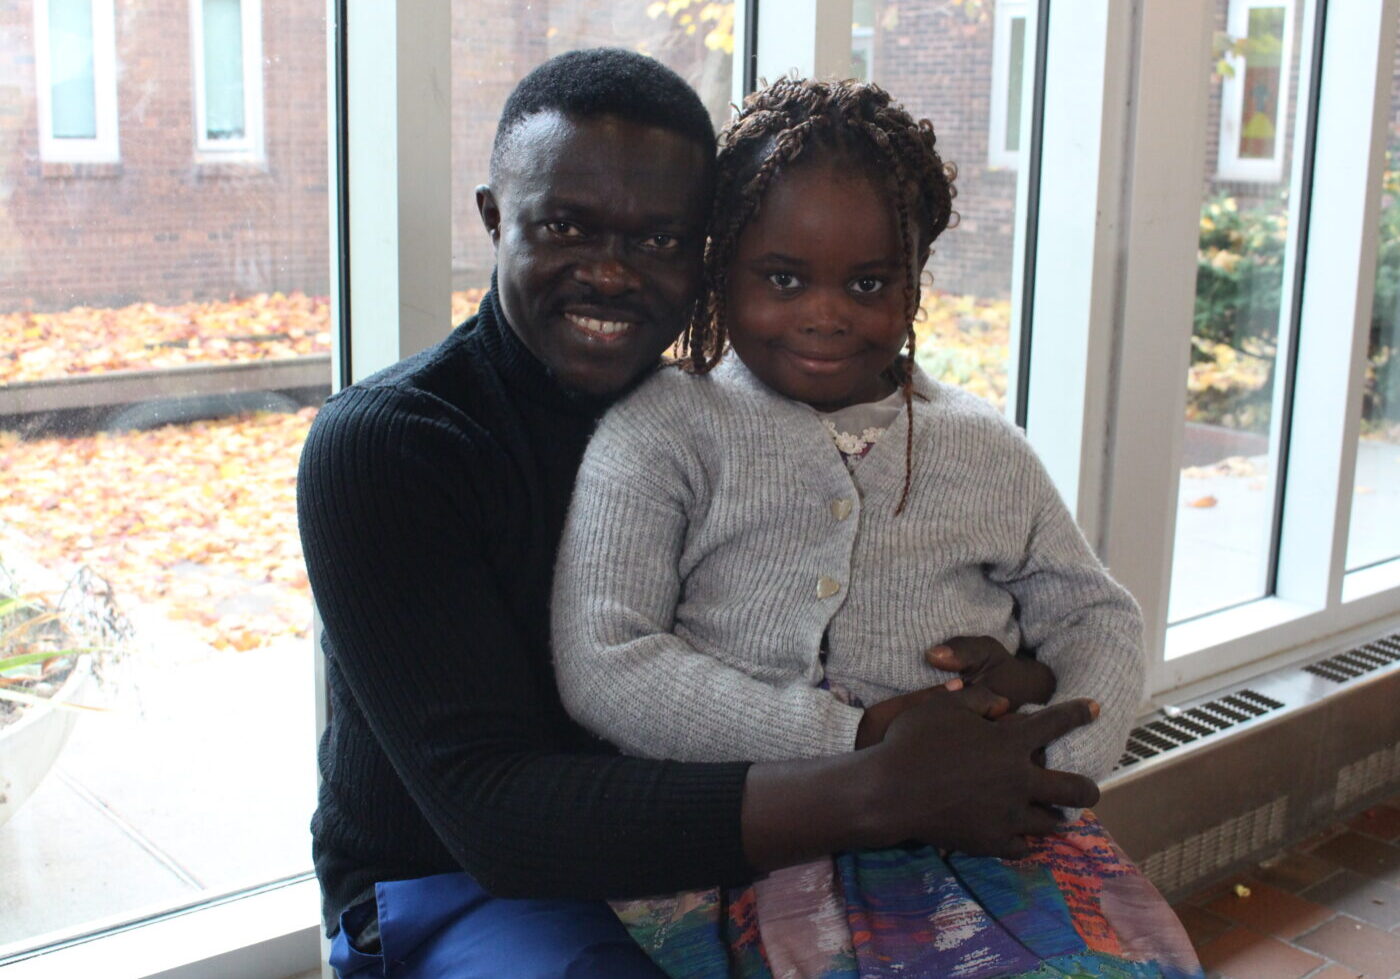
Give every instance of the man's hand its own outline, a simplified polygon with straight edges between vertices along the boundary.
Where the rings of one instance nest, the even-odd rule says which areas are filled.
[[[887,836],[874,845],[891,845],[911,838],[971,854],[1016,858],[1029,852],[1025,836],[1053,833],[1059,819],[1052,807],[1084,808],[1098,802],[1098,788],[1090,779],[1071,773],[1045,770],[1032,757],[1048,743],[1097,718],[1098,705],[1088,700],[1068,701],[1027,716],[1007,715],[992,719],[1001,699],[984,687],[972,686],[959,691],[935,691],[892,721],[883,742],[869,753],[883,766],[875,780],[877,788],[890,794],[874,803],[874,810],[883,814]]]
[[[956,678],[946,683],[922,689],[887,699],[865,709],[858,727],[854,748],[858,750],[880,743],[893,720],[906,710],[924,702],[939,692],[956,692],[966,685],[963,680]],[[975,703],[968,703],[986,717],[993,720],[1004,715],[1014,708],[1005,697],[995,694],[990,687],[985,687],[989,697],[977,697]]]
[[[1049,702],[1056,688],[1055,676],[1048,666],[1028,657],[1011,655],[995,638],[983,637],[958,637],[930,649],[925,654],[926,661],[935,668],[958,673],[967,686],[984,686],[1009,702],[1009,710],[1013,711],[1027,703],[1044,704]]]
[[[1097,705],[1087,700],[1066,701],[1031,715],[1003,714],[1007,702],[984,685],[953,690],[938,688],[917,692],[888,725],[883,741],[866,750],[833,757],[751,766],[746,782],[742,819],[745,852],[753,868],[764,872],[843,849],[889,846],[912,840],[976,855],[1019,857],[1029,852],[1025,836],[1052,833],[1058,822],[1052,807],[1086,808],[1098,801],[1098,787],[1087,777],[1038,767],[1032,757],[1039,748],[1097,717]]]

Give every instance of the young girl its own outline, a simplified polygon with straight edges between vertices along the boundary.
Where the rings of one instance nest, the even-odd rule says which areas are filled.
[[[914,121],[874,85],[783,80],[754,95],[721,137],[716,202],[707,254],[708,299],[686,334],[685,371],[661,371],[605,416],[582,464],[556,570],[553,629],[557,677],[564,704],[579,721],[632,754],[700,761],[785,759],[835,754],[857,748],[865,706],[953,678],[927,664],[922,650],[956,636],[991,636],[1010,649],[1032,646],[1058,679],[1057,699],[1093,697],[1101,717],[1049,746],[1047,766],[1102,777],[1119,754],[1140,696],[1144,668],[1137,606],[1098,563],[1023,436],[983,401],[929,379],[912,364],[919,273],[952,214],[952,171],[936,153],[931,125]],[[673,976],[1192,976],[1200,970],[1170,909],[1088,815],[1033,843],[1030,859],[1010,862],[913,847],[855,853],[773,874],[749,888],[633,903],[618,910],[653,957]]]

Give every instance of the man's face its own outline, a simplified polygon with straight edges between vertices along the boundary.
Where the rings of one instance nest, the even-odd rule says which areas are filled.
[[[606,116],[586,119],[542,112],[520,123],[493,186],[477,188],[477,204],[496,249],[498,295],[506,317],[523,344],[570,390],[598,396],[620,392],[654,364],[683,326],[699,289],[707,197],[705,149],[678,133]]]

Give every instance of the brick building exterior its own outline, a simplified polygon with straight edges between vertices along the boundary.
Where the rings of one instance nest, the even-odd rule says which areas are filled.
[[[82,164],[45,162],[40,155],[34,29],[36,0],[0,0],[0,310],[224,297],[268,290],[327,292],[326,84],[324,6],[319,0],[261,0],[265,158],[257,162],[212,162],[196,153],[190,0],[114,0],[120,163]],[[484,285],[493,261],[476,213],[473,190],[484,179],[498,109],[517,79],[547,56],[575,47],[610,44],[645,50],[671,65],[698,88],[719,123],[727,116],[733,58],[704,44],[705,23],[690,33],[671,15],[648,16],[649,0],[546,0],[525,5],[506,0],[452,4],[453,281],[456,288]],[[944,0],[873,0],[872,77],[935,126],[943,155],[958,166],[960,226],[938,242],[930,269],[937,289],[994,298],[1010,295],[1017,170],[988,163],[996,18],[990,1],[979,16],[967,16],[968,5]],[[1214,84],[1204,192],[1214,189],[1220,86]],[[1247,201],[1274,198],[1271,185],[1219,184]],[[1218,28],[1224,29],[1227,0],[1218,0]],[[1291,102],[1297,95],[1295,54]]]
[[[114,0],[114,29],[120,161],[115,163],[55,163],[40,159],[34,0],[0,0],[0,310],[63,308],[78,304],[115,304],[138,300],[166,302],[295,289],[323,295],[328,289],[328,210],[324,4],[313,0],[264,0],[261,11],[265,98],[265,159],[258,162],[208,162],[196,154],[190,0]]]

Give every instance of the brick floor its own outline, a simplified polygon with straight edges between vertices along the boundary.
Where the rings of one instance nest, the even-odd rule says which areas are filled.
[[[1243,873],[1205,887],[1175,906],[1211,979],[1400,979],[1400,796],[1314,835]]]

